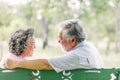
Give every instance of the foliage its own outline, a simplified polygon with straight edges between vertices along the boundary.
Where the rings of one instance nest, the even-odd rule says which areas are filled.
[[[116,40],[115,41],[116,33],[116,26],[115,24],[117,23],[116,20],[117,17],[115,16],[116,14],[116,8],[118,4],[120,1],[118,0],[28,0],[28,3],[24,4],[14,5],[9,5],[6,3],[0,3],[0,10],[1,8],[0,15],[0,27],[1,35],[5,35],[1,37],[0,38],[2,40],[3,40],[7,38],[9,34],[8,31],[6,34],[6,30],[9,30],[10,32],[10,33],[16,29],[21,27],[24,26],[29,26],[34,28],[35,30],[35,35],[36,37],[40,37],[40,34],[46,32],[44,31],[45,25],[45,23],[43,23],[43,19],[45,19],[47,26],[49,30],[48,34],[50,39],[54,39],[57,37],[53,35],[57,33],[56,32],[56,27],[59,22],[66,19],[74,18],[78,18],[84,26],[86,32],[88,36],[88,38],[87,39],[91,41],[95,41],[96,43],[105,39],[108,39],[106,40],[114,43]],[[120,35],[120,33],[117,34],[118,35]],[[119,40],[118,38],[117,40]],[[118,42],[119,44],[119,41]]]

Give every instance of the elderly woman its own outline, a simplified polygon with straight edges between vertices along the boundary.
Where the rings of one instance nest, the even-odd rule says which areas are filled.
[[[9,52],[11,53],[8,54],[1,60],[0,65],[1,68],[4,68],[4,64],[7,58],[12,59],[19,60],[23,60],[27,57],[32,56],[33,52],[33,50],[35,47],[35,41],[33,37],[34,31],[34,29],[30,28],[26,29],[20,29],[18,30],[13,34],[12,35],[10,38],[9,43]]]

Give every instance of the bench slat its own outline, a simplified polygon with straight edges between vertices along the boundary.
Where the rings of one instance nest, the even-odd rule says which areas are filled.
[[[63,71],[59,73],[57,73],[53,70],[33,70],[18,68],[20,69],[0,69],[0,80],[120,80],[119,77],[119,69],[111,68],[113,69],[79,69],[71,70]]]

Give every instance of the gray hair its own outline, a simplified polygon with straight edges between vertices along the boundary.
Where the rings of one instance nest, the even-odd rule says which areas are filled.
[[[72,40],[75,36],[76,38],[78,43],[79,43],[85,40],[86,36],[84,31],[78,20],[74,19],[70,19],[72,20],[67,20],[62,22],[59,24],[59,28],[62,29],[62,33],[64,38],[66,38],[67,41]]]
[[[18,56],[22,54],[27,47],[29,39],[33,37],[34,31],[34,29],[33,28],[29,28],[27,29],[20,29],[18,30],[13,34],[12,35],[10,38],[9,43],[9,51],[14,54]]]

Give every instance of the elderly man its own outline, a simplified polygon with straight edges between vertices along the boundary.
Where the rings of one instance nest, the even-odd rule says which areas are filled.
[[[30,69],[39,70],[53,70],[53,68],[56,72],[60,72],[64,70],[68,70],[80,68],[102,68],[103,66],[103,61],[97,49],[91,44],[86,41],[85,40],[85,35],[84,31],[82,27],[79,23],[78,20],[67,20],[65,21],[64,21],[60,23],[58,29],[59,27],[59,33],[58,31],[59,36],[59,40],[58,40],[60,44],[61,44],[63,49],[64,49],[66,54],[62,56],[56,58],[46,59],[41,59],[29,60],[17,61],[8,59],[5,64],[6,68],[17,68],[17,67]]]

